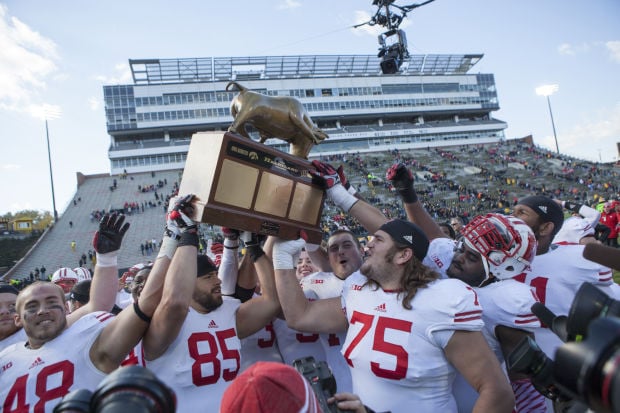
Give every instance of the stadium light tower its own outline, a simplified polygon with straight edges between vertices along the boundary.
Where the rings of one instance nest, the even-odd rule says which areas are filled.
[[[550,96],[559,90],[559,86],[556,84],[549,84],[547,85],[543,85],[535,89],[537,95],[546,97],[548,105],[552,126],[554,138],[555,139],[556,151],[558,154],[560,153],[558,143],[556,131],[550,100]]]
[[[54,187],[52,167],[50,146],[49,135],[48,120],[60,118],[61,114],[61,109],[57,106],[45,104],[37,108],[33,109],[33,115],[44,120],[45,121],[45,125],[47,148],[50,178],[51,190],[52,197],[53,211],[54,223],[58,222],[58,213],[56,208]]]

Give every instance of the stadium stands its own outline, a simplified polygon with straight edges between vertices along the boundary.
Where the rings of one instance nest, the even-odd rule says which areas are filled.
[[[389,183],[383,180],[386,169],[395,161],[405,161],[416,175],[416,187],[427,207],[437,220],[446,221],[453,216],[468,217],[482,213],[510,208],[518,198],[533,194],[547,194],[562,199],[572,199],[591,204],[600,199],[612,199],[618,197],[620,189],[619,169],[612,165],[596,164],[565,156],[559,156],[553,152],[533,146],[525,140],[510,140],[496,144],[420,149],[396,152],[323,156],[322,160],[336,165],[343,164],[349,180],[365,198],[372,201],[390,217],[404,216],[399,202],[391,193]],[[7,273],[4,278],[27,278],[32,269],[45,265],[50,274],[60,266],[77,267],[82,254],[88,255],[98,219],[90,214],[98,211],[123,210],[131,224],[119,256],[119,267],[124,268],[156,257],[157,246],[149,257],[139,246],[147,240],[160,241],[163,227],[165,198],[174,192],[180,180],[181,170],[120,176],[96,175],[86,177],[78,187],[74,198],[53,228],[47,230],[30,252]],[[346,225],[363,235],[362,231],[349,217],[343,217],[328,204],[324,210],[324,229],[329,230],[339,225]],[[138,205],[130,213],[125,203]],[[70,247],[72,240],[76,242],[75,252]],[[92,268],[90,261],[86,266]]]

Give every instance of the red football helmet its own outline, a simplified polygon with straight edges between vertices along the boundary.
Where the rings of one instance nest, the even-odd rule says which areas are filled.
[[[475,218],[462,229],[463,240],[468,246],[481,254],[484,267],[488,278],[491,274],[499,279],[508,279],[518,275],[529,268],[536,254],[537,243],[533,232],[525,222],[517,218],[494,213],[483,216],[479,216]]]

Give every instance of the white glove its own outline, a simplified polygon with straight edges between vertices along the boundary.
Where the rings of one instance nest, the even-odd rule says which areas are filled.
[[[278,239],[274,242],[272,254],[272,259],[275,270],[281,269],[282,270],[295,269],[296,263],[303,247],[305,246],[305,242],[301,237],[300,239],[287,241]]]

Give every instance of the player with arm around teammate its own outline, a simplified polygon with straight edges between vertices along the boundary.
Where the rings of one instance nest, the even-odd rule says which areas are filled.
[[[402,220],[394,220],[383,224],[375,233],[368,245],[368,256],[360,271],[346,279],[341,297],[308,302],[304,298],[295,277],[291,253],[297,247],[294,242],[276,243],[273,256],[278,293],[287,322],[301,331],[348,332],[342,352],[351,369],[354,393],[361,394],[365,404],[376,411],[409,412],[413,409],[423,412],[456,412],[456,404],[452,394],[452,381],[458,369],[480,394],[474,412],[510,412],[514,405],[514,397],[497,361],[482,335],[481,307],[473,290],[459,280],[438,280],[438,275],[421,264],[428,247],[428,240],[416,225]]]

